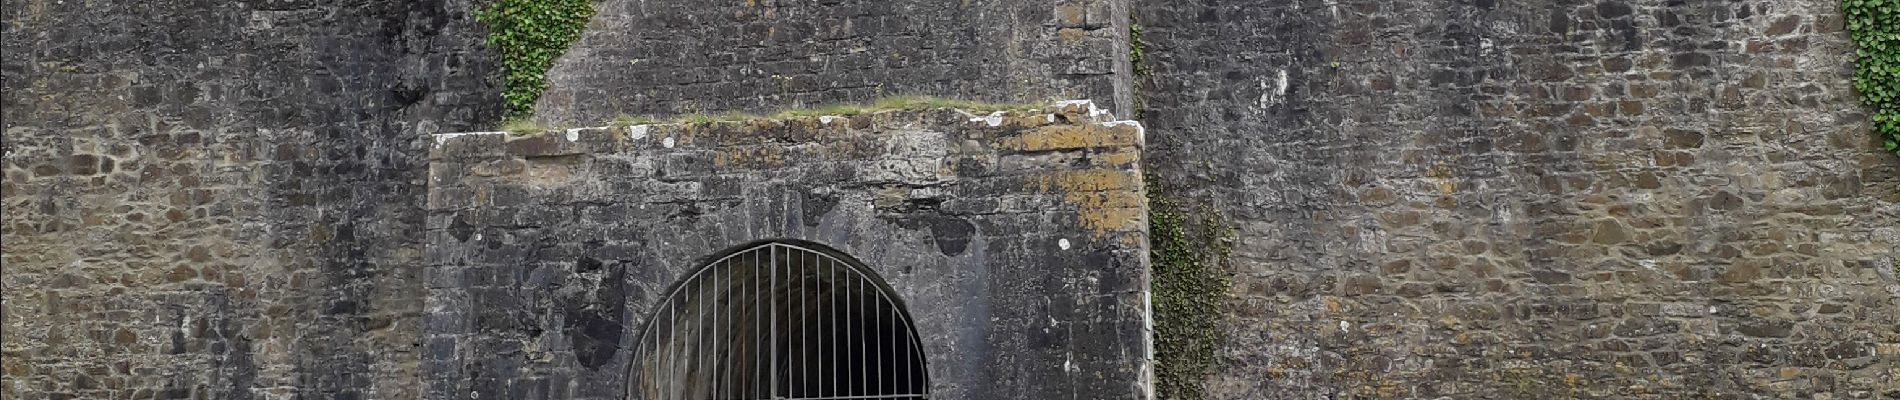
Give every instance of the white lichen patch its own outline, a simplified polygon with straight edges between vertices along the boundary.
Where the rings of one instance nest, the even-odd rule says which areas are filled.
[[[494,131],[488,132],[470,132],[448,133],[439,133],[430,135],[434,138],[436,146],[440,146],[450,140],[464,136],[481,135],[506,135],[508,132]]]

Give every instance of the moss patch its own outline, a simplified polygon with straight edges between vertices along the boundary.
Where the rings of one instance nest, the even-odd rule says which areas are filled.
[[[503,71],[502,93],[506,108],[505,120],[520,120],[530,116],[535,102],[546,87],[546,72],[573,41],[577,40],[594,12],[591,0],[493,0],[473,14],[476,19],[486,25],[489,31],[485,42],[500,54]]]
[[[1873,132],[1881,138],[1885,150],[1900,155],[1900,0],[1843,0],[1846,26],[1855,45],[1855,87],[1862,100],[1872,111]]]
[[[1129,77],[1129,85],[1133,94],[1135,119],[1139,120],[1145,117],[1146,102],[1143,95],[1143,82],[1152,75],[1152,70],[1145,61],[1145,52],[1146,44],[1143,38],[1142,28],[1136,16],[1131,13],[1129,17],[1129,30],[1128,34],[1131,70],[1133,76]]]
[[[1149,76],[1152,72],[1144,61],[1145,53],[1145,42],[1142,37],[1142,27],[1131,14],[1129,29],[1130,59],[1133,74],[1138,79]]]
[[[1223,338],[1219,325],[1231,285],[1231,277],[1226,267],[1235,239],[1234,231],[1215,213],[1202,207],[1190,207],[1166,195],[1156,182],[1162,182],[1151,176],[1149,182],[1152,287],[1155,325],[1156,377],[1156,395],[1164,399],[1203,399],[1207,397],[1205,382],[1217,366],[1216,351]]]
[[[527,134],[547,132],[564,129],[560,127],[545,125],[538,122],[526,119],[506,120],[499,129],[502,131],[517,134]]]

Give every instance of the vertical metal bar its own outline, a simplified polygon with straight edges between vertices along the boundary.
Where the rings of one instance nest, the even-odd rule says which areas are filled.
[[[650,382],[649,376],[652,372],[653,366],[651,362],[653,357],[642,357],[639,361],[641,366],[634,371],[640,380],[634,382]],[[648,331],[642,334],[639,341],[642,354],[647,354],[652,351],[652,346],[649,345],[650,338],[658,334],[656,331],[657,327],[649,326]],[[648,399],[652,398],[651,391],[648,385],[641,384],[635,387],[639,388],[640,398],[644,399]]]
[[[897,303],[892,301],[893,315],[897,320],[893,322],[904,325],[898,328],[901,341],[898,347],[902,349],[902,356],[901,361],[903,370],[901,390],[908,395],[918,393],[914,385],[913,376],[914,375],[912,354],[909,349],[910,341],[909,331],[914,330],[901,315],[903,311]]]
[[[716,341],[712,330],[717,324],[712,320],[716,317],[717,305],[717,295],[710,293],[715,277],[702,273],[695,279],[690,295],[694,296],[693,302],[694,310],[692,338],[696,339],[685,346],[691,346],[692,359],[682,369],[681,379],[691,384],[683,384],[677,398],[705,398],[711,396],[710,385],[705,384],[711,377],[715,347],[711,344]]]
[[[649,382],[647,371],[652,357],[645,357],[644,355],[649,354],[649,348],[645,343],[647,342],[646,338],[651,334],[653,329],[649,327],[648,332],[641,334],[637,341],[638,345],[642,352],[638,353],[644,356],[634,360],[636,367],[632,372],[633,378],[640,379],[635,381],[634,390],[630,390],[630,396],[636,396],[641,399],[652,398],[647,394],[645,382]]]
[[[649,382],[659,382],[659,380],[648,380],[649,372],[655,364],[656,358],[651,346],[648,345],[648,338],[656,334],[659,329],[656,322],[649,322],[647,327],[637,338],[637,346],[641,351],[638,358],[630,360],[636,366],[631,373],[641,379],[636,386],[639,390],[631,390],[629,395],[644,398],[650,397],[647,393]],[[640,393],[638,395],[632,394],[634,392]],[[653,320],[658,320],[657,315]]]
[[[729,399],[745,399],[753,395],[747,383],[751,379],[748,375],[752,366],[748,365],[753,346],[751,318],[752,302],[755,297],[755,280],[750,270],[756,268],[759,258],[757,248],[747,252],[751,260],[733,272],[736,281],[732,290],[736,292],[732,308],[733,316],[727,327],[733,332],[727,337],[732,344],[726,363],[731,381],[727,389]]]
[[[761,308],[759,304],[761,287],[758,277],[762,264],[761,257],[771,249],[767,247],[756,249],[753,255],[754,261],[749,269],[748,282],[750,288],[747,292],[750,304],[750,310],[745,321],[749,326],[746,337],[749,362],[745,371],[744,382],[741,387],[745,391],[744,398],[758,399],[758,389],[759,351],[760,331],[758,313]]]
[[[745,392],[744,397],[750,399],[758,399],[758,371],[760,366],[758,345],[760,340],[759,313],[762,308],[759,304],[761,287],[758,273],[763,269],[762,262],[763,253],[769,252],[771,247],[767,246],[754,253],[754,262],[749,269],[748,281],[749,287],[747,294],[749,298],[749,307],[744,321],[748,326],[746,338],[747,342],[746,357],[748,358],[745,370],[744,382],[741,387]]]
[[[859,355],[855,358],[859,364],[860,368],[857,374],[860,381],[858,386],[861,394],[871,394],[873,375],[874,364],[870,361],[872,347],[868,344],[872,340],[866,326],[865,311],[868,299],[864,292],[862,274],[854,269],[855,286],[854,297],[856,301],[854,322],[857,327],[856,332],[858,336],[857,342]]]
[[[852,396],[858,392],[851,385],[851,368],[857,365],[857,360],[851,360],[851,317],[851,284],[844,282],[844,284],[838,284],[838,297],[840,301],[838,308],[838,337],[842,337],[838,343],[842,356],[838,356],[838,360],[844,360],[844,362],[838,362],[838,381],[845,384],[838,387],[838,395],[843,396]]]
[[[731,307],[726,304],[727,300],[726,287],[720,283],[720,278],[725,278],[729,285],[730,278],[724,276],[730,272],[733,259],[729,258],[720,265],[721,270],[714,274],[714,285],[710,294],[713,302],[713,352],[710,356],[711,360],[709,374],[714,400],[723,398],[725,382],[726,362],[720,358],[725,353],[724,344],[721,335],[721,315]],[[730,321],[729,317],[723,319]]]
[[[680,383],[685,381],[691,365],[691,360],[684,359],[689,353],[698,351],[697,342],[681,337],[689,332],[681,330],[680,323],[689,311],[684,309],[688,301],[696,301],[699,296],[688,297],[678,296],[677,301],[668,301],[671,339],[668,345],[669,351],[672,355],[669,362],[668,383],[669,388],[667,398],[678,398],[684,396],[679,392],[686,390],[686,386]],[[695,289],[703,282],[695,275],[687,284]],[[697,330],[701,325],[695,322],[688,322],[689,326]]]
[[[827,392],[827,396],[842,396],[841,378],[838,369],[839,361],[843,358],[836,355],[839,351],[838,347],[843,342],[835,340],[840,332],[837,316],[838,291],[836,285],[835,261],[827,260],[827,282],[830,294],[828,308],[832,317],[826,320],[830,323],[829,332],[829,340],[833,340],[832,353],[827,355],[828,359],[832,360],[830,373],[831,389]]]
[[[877,341],[875,362],[871,365],[879,365],[876,369],[877,382],[877,392],[880,394],[887,394],[891,393],[886,388],[882,364],[883,360],[883,348],[886,335],[882,323],[882,315],[886,305],[881,299],[881,292],[880,294],[880,300],[874,308],[874,323],[873,327],[874,331],[878,333],[875,340]],[[874,285],[873,290],[877,290]]]
[[[750,329],[746,331],[746,349],[751,362],[745,376],[743,376],[740,388],[744,389],[743,396],[747,398],[757,398],[756,386],[758,363],[757,351],[758,337],[758,297],[759,283],[757,279],[757,274],[760,264],[760,252],[769,251],[768,247],[764,249],[757,249],[752,253],[753,261],[749,267],[747,281],[749,288],[746,294],[750,301],[750,313],[746,317]]]
[[[746,368],[743,364],[751,343],[747,339],[746,306],[749,301],[752,279],[740,270],[734,270],[734,278],[739,280],[733,285],[736,292],[735,304],[729,307],[733,310],[732,320],[728,323],[732,333],[728,338],[733,344],[732,351],[733,355],[728,356],[727,367],[730,371],[731,384],[727,387],[730,392],[729,398],[742,399],[749,395],[744,386]],[[747,251],[750,261],[746,268],[757,264],[757,249]]]
[[[708,335],[716,330],[717,294],[708,292],[716,290],[716,278],[719,273],[715,271],[713,279],[702,281],[699,285],[712,285],[710,290],[702,287],[698,293],[699,314],[697,320],[700,326],[696,333],[701,340],[694,345],[698,348],[695,357],[699,364],[694,366],[696,380],[701,384],[711,381],[716,363],[713,358],[716,353],[716,346],[705,346],[704,343],[716,343],[716,336]],[[691,397],[707,396],[711,394],[711,388],[703,388],[698,396]],[[707,312],[710,307],[712,312]]]
[[[694,320],[696,328],[693,333],[698,340],[694,341],[694,361],[690,364],[693,372],[703,375],[703,370],[708,364],[704,362],[707,348],[703,344],[708,342],[706,338],[707,324],[706,302],[716,297],[706,294],[701,286],[707,284],[699,277],[694,277],[694,304],[697,310]],[[691,397],[686,393],[679,393],[668,399],[676,399],[682,397]]]
[[[849,373],[847,386],[853,395],[863,394],[860,388],[863,363],[861,359],[863,355],[861,341],[858,334],[861,327],[857,323],[861,318],[858,307],[853,307],[853,303],[861,303],[861,301],[854,301],[858,294],[855,279],[847,283],[852,286],[852,290],[845,298],[848,315],[847,323],[847,352],[849,362],[856,368]],[[854,270],[847,269],[848,272],[856,273]]]
[[[674,345],[678,342],[680,326],[680,316],[673,305],[673,300],[666,300],[662,307],[667,307],[667,319],[655,326],[667,326],[667,336],[663,339],[654,335],[655,347],[663,347],[663,358],[661,366],[665,371],[664,375],[668,378],[660,392],[669,392],[678,391],[678,364],[680,360],[680,349]]]
[[[912,334],[916,334],[917,327],[909,324],[904,324],[904,391],[909,392],[923,392],[918,390],[918,382],[916,378],[918,372],[909,369],[918,367],[918,349],[916,341],[912,341]]]
[[[671,345],[675,340],[664,342],[669,345],[661,354],[660,367],[667,372],[662,375],[666,377],[665,385],[670,389],[672,382],[677,382],[676,378],[673,374],[673,360],[677,357]],[[677,329],[674,309],[671,305],[674,299],[667,299],[661,305],[666,308],[665,326],[669,329],[666,329],[666,337],[670,339],[675,339]],[[656,328],[661,324],[655,324]],[[656,334],[655,338],[657,341],[658,337]],[[663,393],[669,390],[662,390]]]
[[[807,262],[806,258],[798,258],[798,396],[811,396],[811,340],[811,262]]]
[[[808,324],[809,316],[805,313],[809,312],[808,293],[809,287],[806,274],[809,264],[806,263],[804,254],[799,254],[797,266],[797,290],[799,306],[797,315],[799,327],[798,334],[798,376],[794,380],[798,385],[794,395],[809,398],[811,394],[807,385],[810,379],[809,372],[808,336]]]
[[[663,340],[660,336],[654,336],[654,349],[659,355],[657,362],[657,370],[662,370],[659,374],[666,381],[659,381],[659,392],[671,392],[676,379],[675,363],[678,358],[678,351],[672,347],[678,336],[678,313],[673,312],[673,299],[661,302],[661,307],[667,307],[667,317],[663,320],[656,320],[655,328],[664,328],[668,331]]]
[[[740,340],[742,336],[740,317],[740,305],[744,295],[744,277],[738,273],[739,266],[735,265],[731,271],[727,290],[731,295],[725,308],[728,312],[724,328],[729,332],[723,337],[727,342],[728,348],[719,361],[721,365],[724,384],[721,390],[724,394],[721,398],[735,398],[741,395],[734,392],[738,387],[737,365],[734,354],[742,351]],[[749,249],[746,255],[750,257],[754,254]]]
[[[804,274],[806,281],[806,294],[802,299],[808,307],[802,320],[807,321],[821,321],[814,326],[808,322],[805,329],[810,353],[806,354],[810,358],[803,382],[804,392],[806,397],[816,397],[823,396],[822,389],[822,383],[813,377],[814,373],[822,377],[822,371],[825,365],[826,359],[823,354],[823,338],[817,331],[823,327],[822,318],[814,317],[823,312],[821,300],[816,294],[823,290],[819,279],[817,265],[821,261],[815,258],[805,265]],[[818,308],[813,310],[809,308]]]
[[[677,354],[668,354],[664,357],[657,358],[651,355],[671,353],[671,349],[661,350],[656,350],[660,345],[657,331],[661,329],[661,314],[656,310],[648,329],[656,332],[651,337],[642,335],[639,354],[645,359],[654,361],[655,371],[667,371],[653,374],[660,379],[644,380],[640,382],[652,382],[652,386],[659,387],[673,380],[672,364],[676,362]],[[667,307],[668,322],[677,321],[675,307],[670,307],[676,297],[669,296],[661,298],[662,302],[655,307]],[[652,399],[658,397],[666,397],[666,389],[657,389],[658,393],[639,395],[644,399]],[[671,337],[677,337],[680,333],[676,326],[671,326],[666,329],[666,334]],[[678,325],[674,323],[669,325]],[[667,346],[671,345],[670,341]]]
[[[760,307],[760,294],[764,294],[764,290],[758,283],[758,269],[764,265],[757,261],[760,254],[766,254],[766,262],[771,262],[771,246],[767,246],[752,254],[752,295],[752,314],[749,319],[752,324],[751,337],[747,337],[747,345],[752,348],[752,368],[745,382],[745,391],[750,398],[758,398],[758,373],[761,369],[759,364],[766,364],[757,343],[767,338],[760,331],[762,318],[758,318],[758,313],[765,307]]]
[[[801,391],[805,397],[814,397],[820,395],[814,387],[813,372],[821,366],[823,361],[819,351],[814,350],[814,345],[821,345],[823,341],[815,336],[811,323],[815,298],[813,288],[816,284],[816,280],[814,264],[818,261],[814,258],[811,262],[803,263],[801,270],[801,279],[803,283],[805,295],[800,298],[804,308],[801,312],[801,329],[805,338],[803,355],[808,360],[804,365],[805,369],[801,383]]]
[[[768,311],[771,322],[771,342],[766,350],[771,353],[771,361],[768,373],[769,379],[768,396],[776,398],[778,387],[777,383],[778,353],[777,349],[779,336],[777,321],[778,300],[777,275],[778,265],[777,248],[775,245],[771,259],[770,284],[768,289],[770,293],[769,302],[771,306]]]
[[[707,391],[710,396],[715,399],[719,398],[719,379],[720,367],[723,363],[718,358],[722,350],[722,342],[720,338],[721,312],[723,297],[721,281],[726,272],[726,267],[730,265],[730,259],[721,262],[719,271],[712,274],[711,286],[702,295],[707,297],[710,323],[709,327],[711,342],[710,351],[706,355],[707,362],[705,378],[709,387]]]
[[[699,292],[701,308],[701,321],[700,336],[705,339],[695,344],[701,365],[696,366],[697,372],[692,374],[693,384],[701,387],[695,392],[688,392],[688,398],[713,398],[718,387],[717,380],[720,364],[719,355],[721,343],[719,338],[721,302],[723,296],[720,292],[720,276],[725,274],[721,267],[718,271],[711,271],[702,283]]]
[[[830,371],[836,360],[829,353],[832,341],[832,320],[827,316],[831,308],[827,300],[831,291],[824,259],[814,259],[813,274],[814,294],[812,298],[813,305],[819,309],[813,311],[814,325],[811,331],[816,342],[814,357],[817,379],[813,381],[813,396],[830,396],[829,385],[832,375]]]

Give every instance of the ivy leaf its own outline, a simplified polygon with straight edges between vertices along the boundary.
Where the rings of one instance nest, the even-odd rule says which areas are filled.
[[[591,0],[496,0],[474,13],[475,18],[490,30],[484,41],[500,55],[503,70],[502,87],[507,120],[516,120],[528,117],[535,102],[546,85],[545,72],[562,53],[577,39],[594,12]]]
[[[1872,131],[1881,139],[1882,149],[1900,155],[1900,0],[1843,0],[1841,4],[1846,18],[1845,24],[1856,47],[1854,51],[1856,69],[1854,86],[1864,104],[1873,110]]]

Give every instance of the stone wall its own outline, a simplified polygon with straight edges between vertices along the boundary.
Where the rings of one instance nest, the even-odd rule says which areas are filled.
[[[1051,97],[1095,97],[1120,112],[1138,99],[1153,142],[1141,168],[1163,183],[1159,197],[1211,208],[1240,233],[1229,266],[1236,276],[1210,393],[1219,398],[1723,398],[1900,396],[1900,286],[1892,266],[1900,241],[1900,161],[1875,149],[1849,84],[1850,56],[1835,0],[1626,0],[1200,1],[1058,0],[719,2],[605,0],[581,43],[555,66],[539,114],[556,122],[598,122],[622,114],[759,110],[915,93],[1026,102]],[[992,197],[920,186],[912,180],[994,173],[1008,162],[878,180],[774,164],[765,145],[731,168],[800,173],[757,186],[719,175],[700,159],[640,146],[618,154],[672,154],[693,178],[651,188],[536,179],[589,196],[679,189],[665,216],[573,202],[550,191],[507,190],[513,205],[558,204],[554,217],[629,215],[635,221],[689,220],[675,229],[700,229],[760,202],[785,206],[748,232],[692,233],[686,246],[614,245],[588,231],[646,238],[598,217],[574,232],[503,220],[523,216],[424,210],[426,134],[483,129],[501,114],[493,64],[465,0],[396,2],[307,0],[107,2],[31,0],[0,6],[3,146],[0,398],[251,397],[407,398],[529,393],[617,396],[614,366],[579,364],[562,335],[527,334],[565,322],[545,317],[546,289],[507,268],[573,277],[572,257],[604,248],[667,255],[663,273],[752,235],[802,236],[829,243],[878,266],[965,265],[983,248],[988,257],[1067,257],[1032,229],[1073,229],[1080,214],[1031,219],[1031,204],[1086,203],[1109,198]],[[1023,328],[1029,314],[1067,310],[1024,293],[1072,293],[1064,282],[937,276],[1003,294],[970,307],[1009,315],[991,352],[964,358],[994,377],[966,377],[944,393],[1000,397],[1024,393],[1122,396],[1127,386],[1051,379],[1045,361],[1066,340]],[[649,130],[747,141],[806,125],[862,136],[982,131],[927,113],[849,119],[850,129],[804,121]],[[848,220],[914,244],[978,232],[955,257],[934,246],[905,253],[834,238]],[[603,175],[623,166],[583,156],[503,156],[523,171],[464,179],[515,180],[531,165]],[[1059,167],[1079,151],[1017,152],[980,147],[923,147]],[[1143,76],[1133,77],[1125,14],[1143,25]],[[810,180],[851,196],[809,198],[792,183]],[[493,313],[445,313],[422,324],[426,302]],[[834,210],[807,226],[805,205],[830,204]],[[1069,325],[1083,338],[1114,320]],[[451,239],[479,225],[488,241]],[[944,129],[892,129],[902,120]],[[880,270],[896,283],[926,279]],[[473,248],[530,239],[524,247]]]
[[[1900,250],[1900,159],[1877,151],[1850,84],[1851,55],[1835,0],[1711,1],[1317,1],[1135,2],[1149,74],[1137,86],[1152,144],[1147,170],[1174,186],[1160,195],[1211,204],[1239,230],[1230,266],[1235,276],[1217,372],[1206,384],[1215,398],[1894,398],[1900,392],[1900,290],[1893,264]]]
[[[864,262],[908,305],[929,362],[932,398],[1146,398],[1148,361],[1145,202],[1139,165],[1140,127],[1132,122],[1107,122],[1089,103],[1072,103],[1055,112],[972,115],[948,109],[886,112],[871,115],[567,130],[518,137],[502,133],[437,135],[430,163],[427,272],[428,313],[423,320],[426,398],[622,398],[637,331],[668,289],[718,253],[762,240],[791,239],[828,245]]]
[[[601,124],[620,115],[665,115],[697,112],[762,111],[845,102],[861,102],[892,95],[929,95],[1001,102],[1037,102],[1087,98],[1119,112],[1127,102],[1127,0],[856,0],[815,2],[778,0],[690,1],[606,0],[595,3],[597,13],[580,40],[549,71],[549,86],[535,110],[540,119],[571,124]]]
[[[0,308],[0,397],[11,399],[124,398],[414,398],[420,332],[423,147],[411,138],[440,129],[465,130],[493,122],[501,104],[485,79],[494,71],[462,1],[157,1],[113,2],[7,1],[4,16],[4,176],[0,192],[4,306]]]

